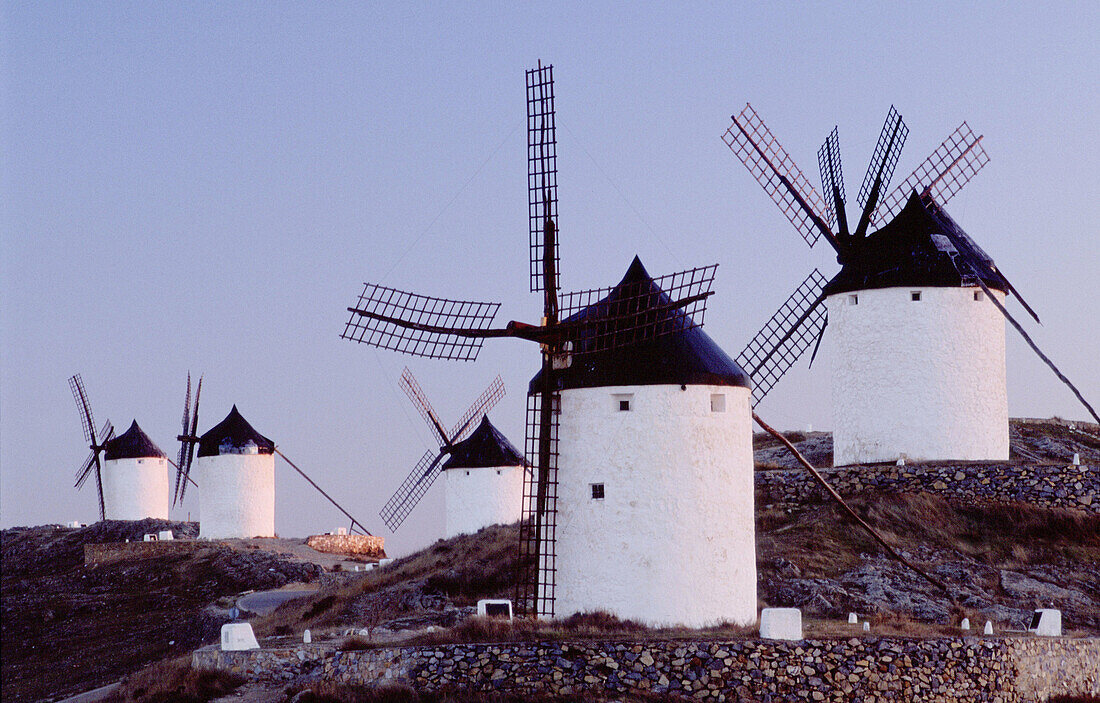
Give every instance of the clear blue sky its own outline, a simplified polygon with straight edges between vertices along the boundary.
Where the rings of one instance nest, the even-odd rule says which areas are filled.
[[[236,403],[249,420],[401,553],[439,536],[441,493],[436,488],[396,536],[383,529],[376,512],[431,440],[395,383],[403,365],[410,365],[448,423],[500,372],[510,393],[491,418],[518,445],[522,442],[524,391],[539,362],[534,346],[511,340],[488,345],[474,365],[403,358],[338,339],[349,306],[365,279],[441,296],[504,301],[501,318],[537,321],[541,303],[527,288],[524,71],[539,59],[556,65],[563,285],[572,289],[613,284],[637,252],[654,274],[715,262],[721,266],[706,331],[734,355],[813,266],[836,271],[825,244],[811,252],[719,139],[732,114],[750,100],[814,182],[817,146],[838,123],[850,192],[856,191],[888,106],[897,105],[912,131],[897,172],[900,180],[964,118],[984,137],[992,162],[947,208],[992,256],[1044,319],[1034,337],[1094,403],[1100,402],[1098,198],[1097,3],[849,3],[547,4],[5,3],[2,10],[3,111],[0,276],[0,522],[5,526],[95,518],[94,489],[72,490],[72,474],[87,454],[65,378],[81,371],[97,414],[124,430],[133,417],[174,457],[186,372],[206,373],[199,429],[208,429]],[[1084,418],[1086,412],[1009,331],[1008,382],[1011,414]],[[790,373],[758,410],[780,426],[828,428],[828,334],[816,366]],[[344,521],[282,464],[277,469],[277,527],[286,536],[332,529]],[[198,510],[193,491],[179,517]]]

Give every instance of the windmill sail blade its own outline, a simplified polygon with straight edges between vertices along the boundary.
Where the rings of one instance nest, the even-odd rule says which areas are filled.
[[[872,222],[888,222],[900,211],[914,191],[932,196],[938,204],[944,205],[979,171],[990,161],[981,144],[982,136],[975,137],[965,120],[927,159],[916,168],[910,176],[880,203],[873,218]]]
[[[505,388],[502,378],[498,375],[455,424],[450,433],[450,444],[454,444],[464,439],[475,429],[481,418],[491,410],[505,395]]]
[[[341,338],[411,355],[432,358],[470,361],[475,360],[483,343],[482,337],[462,335],[488,330],[500,307],[499,303],[442,299],[397,290],[366,282],[355,307],[349,308],[350,316]]]
[[[891,106],[857,198],[860,208],[866,208],[873,194],[876,201],[870,204],[872,212],[877,205],[877,200],[886,192],[909,131],[897,110]]]
[[[557,479],[560,396],[546,385],[542,392],[528,396],[525,451],[528,463],[532,468],[526,473],[522,516],[520,524],[520,555],[516,585],[515,603],[520,614],[527,617],[551,618],[555,615],[556,560]],[[544,361],[544,378],[548,378],[552,370],[551,362]]]
[[[753,381],[752,399],[754,404],[759,403],[806,350],[814,343],[826,324],[826,308],[822,305],[823,297],[822,292],[828,280],[815,268],[747,345],[736,358],[737,363],[749,374]]]
[[[78,409],[85,441],[95,444],[94,429],[94,421],[82,379],[79,373],[68,379],[71,390]]]
[[[847,235],[848,231],[844,206],[846,199],[839,143],[838,130],[835,126],[832,132],[819,150],[818,155],[819,168],[824,194],[827,222],[830,229],[838,231],[840,235]]]
[[[100,518],[101,521],[106,519],[102,477],[102,469],[98,453],[97,451],[94,455],[95,474]]]
[[[88,456],[77,472],[74,485],[75,488],[80,489],[87,480],[95,464],[96,452],[90,452]]]
[[[394,532],[403,522],[441,473],[440,464],[446,452],[437,452],[430,450],[423,455],[414,468],[383,507],[379,514],[389,529]]]
[[[438,435],[442,447],[450,444],[449,439],[430,402],[408,367],[405,367],[399,380],[399,385],[434,433]]]
[[[191,377],[188,371],[181,431],[179,438],[181,442],[176,464],[176,470],[175,483],[173,493],[173,505],[179,501],[180,497],[180,485],[187,444],[186,438],[189,434],[190,424],[191,390]]]
[[[562,295],[560,307],[563,320],[560,327],[573,342],[572,353],[579,355],[606,351],[699,327],[704,324],[708,298],[711,294],[717,264],[691,269],[652,279],[652,286],[648,282],[567,293]],[[570,316],[591,308],[587,318],[570,320]]]
[[[542,66],[540,61],[539,67],[526,71],[527,87],[528,180],[529,200],[530,291],[537,292],[545,290],[547,286],[543,264],[547,256],[557,263],[559,259],[557,239],[553,239],[547,253],[545,236],[547,220],[551,221],[557,231],[558,210],[556,143],[556,116],[554,106],[553,66]],[[551,287],[558,290],[557,269],[555,265],[555,278]]]
[[[836,242],[824,218],[827,208],[820,196],[749,104],[739,115],[732,116],[733,124],[723,135],[723,140],[768,194],[808,244],[812,247],[823,234],[835,248]]]
[[[189,475],[193,462],[195,450],[198,439],[197,433],[199,413],[199,406],[203,377],[200,376],[194,399],[194,403],[191,414],[189,431],[181,446],[182,459],[178,472],[180,476],[178,491],[178,502],[182,503],[186,493],[188,483],[193,483]]]

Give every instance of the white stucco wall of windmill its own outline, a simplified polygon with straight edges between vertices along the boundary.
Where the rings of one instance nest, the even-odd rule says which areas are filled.
[[[214,539],[231,538],[271,537],[275,535],[274,506],[275,501],[274,454],[228,454],[198,457],[195,461],[200,502],[200,538]]]
[[[522,512],[522,500],[524,484],[524,469],[521,465],[495,467],[455,468],[444,471],[445,497],[445,538],[467,533],[473,533],[487,526],[497,524],[512,524],[520,519]]]
[[[757,608],[753,468],[749,390],[739,387],[692,385],[686,387],[664,385],[573,389],[561,392],[555,617],[567,617],[574,612],[600,610],[653,625],[683,624],[694,627],[728,621],[747,624],[755,622]],[[725,411],[712,412],[712,395],[724,397]],[[604,499],[593,500],[591,484],[603,484]],[[630,395],[631,410],[619,411],[619,400]]]
[[[841,293],[827,298],[830,336],[834,347],[832,377],[834,437],[834,465],[895,461],[903,456],[911,460],[1008,460],[1009,452],[1004,317],[978,287],[898,287]],[[920,293],[920,301],[911,299],[915,291]],[[1004,294],[993,291],[1003,303]]]
[[[168,519],[169,507],[169,484],[167,460],[162,457],[115,459],[104,461],[102,474],[104,503],[106,519],[117,520],[139,520],[147,518]]]

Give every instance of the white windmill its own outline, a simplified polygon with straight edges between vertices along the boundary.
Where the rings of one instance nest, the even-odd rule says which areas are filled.
[[[944,212],[943,207],[988,161],[979,136],[975,137],[964,121],[892,194],[883,198],[908,132],[898,113],[891,107],[858,196],[861,215],[854,230],[849,231],[837,132],[835,127],[818,154],[825,199],[814,189],[755,112],[747,105],[722,138],[812,247],[823,236],[836,251],[841,269],[830,281],[815,268],[737,358],[754,379],[754,403],[759,401],[831,323],[834,347],[832,379],[835,465],[892,461],[905,457],[920,460],[1007,460],[1009,455],[1004,323],[1007,318],[1095,416],[1083,397],[1039,350],[1003,306],[1006,296],[1013,293],[1030,315],[1039,320],[987,254]]]
[[[543,294],[543,318],[538,326],[515,321],[500,329],[491,327],[500,304],[433,298],[367,283],[353,308],[342,337],[378,347],[431,358],[474,360],[485,338],[512,337],[540,343],[543,369],[532,383],[528,400],[526,455],[532,469],[524,493],[524,513],[520,533],[520,561],[525,570],[517,588],[516,605],[523,615],[542,617],[566,616],[578,610],[600,609],[655,624],[708,624],[724,620],[750,624],[757,617],[751,437],[748,378],[700,329],[716,266],[697,268],[653,279],[636,259],[624,279],[615,287],[560,294],[558,285],[556,127],[552,66],[540,66],[527,72],[530,288]]]
[[[86,441],[90,443],[91,453],[77,474],[76,487],[81,487],[94,471],[96,480],[100,519],[121,520],[141,520],[147,518],[167,519],[169,510],[168,458],[134,421],[128,430],[116,437],[110,422],[106,422],[96,437],[93,414],[79,373],[68,380],[80,414]]]

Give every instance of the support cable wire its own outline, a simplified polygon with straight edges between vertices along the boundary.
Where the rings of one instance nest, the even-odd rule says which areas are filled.
[[[436,214],[426,227],[415,237],[382,276],[380,280],[385,280],[434,226],[442,216],[468,187],[519,128],[518,123],[501,141],[473,172],[465,182]]]
[[[793,455],[800,464],[810,472],[813,477],[840,506],[845,511],[847,515],[859,525],[894,558],[948,595],[954,604],[958,601],[943,582],[927,573],[907,560],[883,539],[871,526],[858,516],[855,512],[832,487],[828,484],[824,478],[805,458],[786,437],[766,423],[753,411],[753,419],[757,424],[783,444]]]

